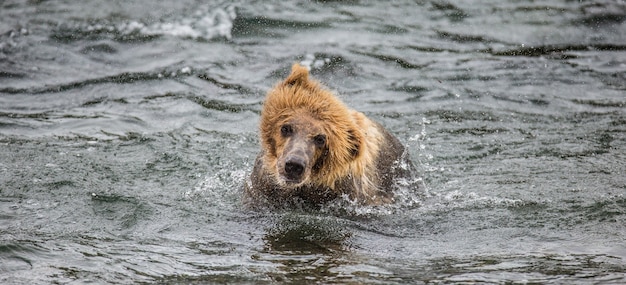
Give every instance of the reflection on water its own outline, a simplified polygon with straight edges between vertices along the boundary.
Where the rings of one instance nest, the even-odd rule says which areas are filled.
[[[293,213],[282,217],[275,226],[268,229],[264,239],[267,251],[287,254],[292,253],[296,254],[300,253],[313,254],[345,251],[349,245],[347,243],[350,233],[346,231],[345,227],[337,222],[333,222],[332,218],[326,218],[318,217],[307,214],[299,214]]]
[[[343,278],[336,272],[337,268],[351,262],[343,256],[349,253],[349,239],[351,234],[339,223],[333,222],[333,218],[326,218],[303,214],[294,214],[280,216],[276,224],[269,228],[263,238],[264,244],[264,250],[255,257],[259,260],[265,260],[277,264],[277,271],[268,273],[269,277],[274,281],[305,282],[328,282],[337,281],[337,278]]]

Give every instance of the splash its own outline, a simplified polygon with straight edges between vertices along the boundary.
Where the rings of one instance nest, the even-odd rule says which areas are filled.
[[[421,207],[427,195],[423,185],[423,180],[420,176],[408,179],[400,179],[396,181],[393,186],[393,202],[389,204],[377,205],[364,205],[351,198],[346,194],[324,206],[320,210],[321,212],[339,216],[360,217],[368,218],[386,216],[392,215],[396,213]]]
[[[190,200],[204,200],[210,205],[222,209],[233,210],[239,206],[241,183],[245,179],[247,172],[241,169],[231,170],[233,169],[222,169],[216,173],[205,177],[193,188],[183,193],[184,198]]]

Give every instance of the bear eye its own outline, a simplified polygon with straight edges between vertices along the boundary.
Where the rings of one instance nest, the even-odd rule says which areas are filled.
[[[319,147],[321,147],[325,145],[326,141],[326,137],[323,135],[318,135],[313,138],[313,140],[314,144]]]
[[[293,131],[293,129],[291,125],[283,125],[280,130],[282,135],[286,137],[292,135]]]

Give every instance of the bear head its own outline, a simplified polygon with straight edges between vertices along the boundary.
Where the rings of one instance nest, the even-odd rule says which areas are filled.
[[[310,79],[308,69],[298,64],[294,64],[290,75],[268,92],[262,110],[260,124],[261,143],[264,151],[263,160],[266,171],[273,176],[278,185],[285,189],[292,189],[306,185],[315,187],[320,186],[332,189],[339,180],[362,170],[356,168],[352,162],[358,159],[362,153],[364,135],[358,126],[352,110],[348,109],[344,104],[318,82]]]

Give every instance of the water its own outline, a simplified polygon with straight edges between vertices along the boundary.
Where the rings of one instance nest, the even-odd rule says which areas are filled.
[[[437,1],[376,2],[354,1],[259,1],[233,2],[173,1],[166,3],[143,1],[6,1],[0,6],[0,284],[65,283],[385,283],[501,283],[626,284],[626,5],[620,1],[475,1],[464,3]],[[425,187],[420,192],[400,191],[397,204],[384,207],[357,207],[346,204],[332,205],[317,211],[252,212],[241,207],[241,187],[258,150],[257,124],[264,92],[287,73],[293,61],[311,65],[313,75],[338,92],[346,103],[382,123],[408,146]]]

